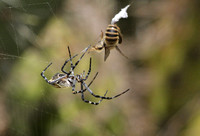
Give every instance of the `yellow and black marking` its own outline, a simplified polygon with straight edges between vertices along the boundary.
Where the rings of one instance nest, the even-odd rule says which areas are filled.
[[[105,42],[107,46],[113,46],[119,43],[119,45],[122,41],[120,29],[116,24],[112,24],[108,25],[108,26],[105,33]]]

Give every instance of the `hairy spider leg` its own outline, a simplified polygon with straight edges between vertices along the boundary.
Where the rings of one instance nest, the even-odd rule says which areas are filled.
[[[67,75],[60,77],[58,79],[51,81],[48,80],[44,74],[47,69],[52,65],[52,61],[41,73],[41,75],[47,83],[51,84],[52,85],[59,80],[67,76]]]
[[[88,85],[88,87],[91,85],[96,78],[98,74],[98,71]],[[73,94],[75,94],[85,92],[87,89],[82,89],[84,90],[74,91]]]
[[[90,88],[84,83],[84,82],[83,80],[81,84],[85,86],[84,87],[90,92],[90,94],[97,98],[100,98],[110,100],[120,96],[121,95],[129,91],[131,89],[128,89],[123,92],[112,97],[107,97],[94,94]]]
[[[82,95],[81,96],[82,100],[87,103],[94,105],[98,105],[100,103],[102,103],[100,102],[104,99],[101,98],[98,102],[94,102],[87,100],[85,100],[84,96],[84,92],[81,92]],[[83,90],[83,85],[81,83],[81,90]],[[108,91],[106,91],[106,93],[104,94],[104,98],[105,97]]]

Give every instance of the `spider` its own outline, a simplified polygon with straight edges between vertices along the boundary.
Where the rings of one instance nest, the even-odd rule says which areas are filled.
[[[56,73],[49,81],[44,74],[45,71],[53,64],[51,63],[41,72],[41,76],[43,77],[46,82],[52,85],[57,88],[73,87],[72,88],[72,93],[74,94],[81,93],[81,99],[85,102],[90,104],[97,105],[104,99],[110,100],[111,99],[118,97],[123,94],[130,90],[128,89],[121,93],[112,97],[106,97],[106,95],[108,91],[102,96],[94,94],[90,88],[89,87],[93,82],[97,76],[98,75],[98,71],[88,85],[85,82],[88,78],[90,74],[91,70],[91,67],[92,59],[90,56],[90,60],[88,72],[85,76],[85,72],[84,70],[82,74],[78,74],[76,75],[74,74],[74,70],[85,54],[91,46],[88,46],[84,51],[83,49],[83,53],[79,59],[75,64],[73,64],[72,59],[79,55],[77,54],[71,57],[71,54],[69,46],[68,47],[69,59],[66,60],[61,69],[61,71],[64,73]],[[101,98],[98,102],[94,102],[87,100],[85,100],[84,96],[84,92],[87,90],[90,94],[97,98]],[[64,68],[69,61],[70,61],[71,65],[70,71],[68,72],[65,71]],[[77,91],[75,89],[76,83],[80,83],[81,87],[81,90]]]

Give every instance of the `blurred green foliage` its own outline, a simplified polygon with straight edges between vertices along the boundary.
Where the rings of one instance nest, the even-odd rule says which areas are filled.
[[[90,80],[98,70],[99,74],[91,87],[94,92],[103,95],[107,89],[109,96],[116,94],[130,87],[131,91],[117,99],[109,101],[103,100],[101,104],[97,106],[90,105],[82,102],[80,94],[74,95],[71,92],[71,88],[58,89],[53,87],[46,83],[40,75],[41,71],[51,62],[54,64],[46,71],[45,75],[49,78],[60,70],[63,63],[68,57],[67,50],[67,46],[70,46],[72,54],[78,53],[90,44],[93,45],[98,41],[100,32],[106,28],[114,14],[131,2],[127,0],[123,1],[116,1],[80,0],[76,1],[68,0],[46,0],[10,1],[2,0],[0,4],[0,83],[1,90],[0,93],[0,136],[62,136],[66,135],[75,136],[112,136],[119,136],[123,135],[130,136],[195,136],[200,134],[200,113],[199,109],[200,97],[199,91],[200,89],[200,28],[199,0],[165,1],[158,0],[154,1],[145,0],[139,1],[134,1],[128,10],[129,18],[118,21],[123,34],[123,44],[119,47],[129,56],[130,60],[122,59],[117,52],[113,51],[106,62],[103,62],[103,52],[100,53],[92,52],[86,55],[75,71],[75,73],[82,73],[83,69],[87,71],[89,64],[89,57],[92,56],[92,70]],[[98,100],[86,93],[86,99],[94,101]]]

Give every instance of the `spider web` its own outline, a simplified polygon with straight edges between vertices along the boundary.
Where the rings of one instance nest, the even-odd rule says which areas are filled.
[[[2,22],[1,26],[0,41],[0,59],[1,87],[3,90],[1,93],[1,107],[2,105],[4,110],[0,114],[4,115],[2,119],[5,124],[0,126],[0,135],[25,136],[30,136],[49,135],[51,132],[56,133],[58,130],[61,135],[68,135],[74,133],[75,128],[79,128],[82,124],[74,120],[72,115],[71,115],[59,124],[65,126],[60,128],[55,127],[55,123],[66,115],[60,115],[56,105],[58,103],[57,98],[52,95],[52,90],[47,86],[40,84],[41,80],[39,69],[42,70],[41,67],[37,68],[36,64],[40,65],[43,67],[50,62],[41,59],[37,49],[41,44],[34,39],[38,39],[39,27],[41,27],[51,18],[57,19],[55,14],[57,1],[50,1],[37,2],[29,1],[9,1],[5,0],[5,1],[0,2],[0,21]],[[43,56],[48,57],[48,53],[45,53],[44,49],[42,49]],[[60,107],[63,111],[66,103]],[[64,97],[57,96],[60,98],[64,99]],[[64,94],[65,90],[60,93]],[[66,112],[70,109],[66,108]],[[67,98],[65,94],[65,98]]]
[[[42,0],[34,1],[30,0],[26,1],[13,1],[3,0],[0,4],[0,81],[1,79],[0,85],[2,89],[0,92],[0,114],[3,124],[0,123],[0,135],[24,136],[69,135],[94,135],[101,132],[102,125],[95,125],[101,122],[102,118],[107,118],[109,116],[102,117],[101,110],[108,108],[106,105],[96,107],[87,105],[81,101],[81,95],[78,94],[72,98],[71,89],[55,89],[43,80],[40,75],[41,72],[52,60],[53,64],[51,67],[45,74],[49,79],[54,74],[59,71],[68,54],[66,53],[67,48],[65,43],[60,43],[62,37],[60,33],[56,31],[56,29],[63,30],[65,33],[70,34],[68,30],[64,28],[57,13],[63,5],[64,8],[66,4],[62,1],[50,0],[52,1]],[[81,70],[77,67],[77,71],[87,70],[89,63],[89,56],[86,56],[80,63]],[[87,46],[82,46],[81,49],[76,47],[72,48],[71,51],[77,53],[79,52]],[[118,116],[121,112],[117,111],[112,117],[118,121],[122,120]],[[108,85],[113,81],[109,81],[105,86],[100,87],[96,85],[100,89],[104,90],[108,89]],[[54,23],[57,27],[62,26],[59,28],[53,28],[53,30],[45,28]],[[115,134],[118,130],[114,128],[114,132],[106,134]],[[89,100],[99,101],[97,99],[89,98]],[[99,92],[98,94],[102,95],[106,92]],[[91,116],[95,116],[95,119],[91,120]],[[49,33],[47,37],[44,34]],[[54,39],[54,37],[59,37],[58,39]],[[86,107],[88,111],[84,111]],[[115,121],[115,124],[120,124]],[[52,44],[51,42],[55,40]]]
[[[123,1],[116,1],[126,4],[120,6],[118,11],[111,3],[113,1],[101,0],[92,0],[92,2],[81,0],[1,0],[0,3],[0,136],[57,136],[100,135],[109,136],[154,134],[155,127],[158,127],[157,121],[160,117],[152,119],[152,113],[149,113],[149,99],[147,100],[149,93],[152,88],[146,87],[151,83],[151,75],[144,78],[146,73],[142,70],[134,71],[135,77],[129,79],[138,80],[139,86],[135,88],[141,92],[136,95],[130,92],[130,95],[125,95],[119,99],[107,102],[101,104],[97,107],[88,105],[81,101],[80,94],[72,95],[71,88],[60,89],[56,89],[46,83],[40,75],[41,71],[51,62],[54,64],[44,74],[49,78],[57,72],[59,72],[63,63],[68,57],[66,45],[70,45],[71,53],[78,53],[92,42],[79,34],[82,33],[92,39],[96,39],[95,35],[102,30],[97,28],[106,28],[108,22],[102,19],[105,16],[109,20],[123,7],[131,2]],[[120,56],[118,54],[111,60],[106,61],[99,72],[100,73],[92,86],[101,90],[98,94],[103,95],[109,89],[108,96],[116,94],[118,90],[126,89],[127,81],[123,76],[126,65],[120,61]],[[150,45],[157,45],[154,40],[150,40],[154,35],[150,34],[153,29],[151,29],[146,32],[150,37],[144,38],[141,34],[147,31],[139,31],[138,37],[147,44],[135,52],[148,52],[149,47],[154,46],[145,46],[151,43]],[[194,103],[198,104],[196,96],[185,108],[173,116],[172,121],[179,116],[182,117],[182,113],[190,111],[196,112],[190,108],[197,109]],[[162,111],[166,110],[162,103],[166,102],[165,94],[155,93],[157,99],[153,103],[157,102],[155,110]],[[89,59],[89,55],[86,55],[79,65],[81,68],[77,68],[75,72],[81,73],[83,69],[87,71]],[[145,64],[147,60],[143,61],[142,54],[141,58],[136,55],[139,59],[133,62],[139,67],[143,67],[149,69],[149,64]],[[100,60],[93,59],[92,77],[97,70],[96,64],[101,64]],[[147,13],[148,17],[154,15],[156,19],[160,15],[168,15],[166,14],[154,14],[156,10],[152,8],[155,6],[149,6],[153,13]],[[139,23],[141,30],[144,25],[146,26],[155,20],[144,19],[143,24]],[[105,76],[110,73],[117,73],[107,79]],[[85,99],[99,101],[89,96]],[[132,32],[128,25],[123,25],[128,28],[122,30],[128,30]],[[76,23],[72,18],[81,18]],[[139,10],[141,14],[145,14],[145,10]],[[134,76],[132,73],[127,72],[129,77]],[[141,2],[149,4],[149,1],[143,0]],[[165,127],[164,123],[163,132],[168,132]],[[162,39],[162,31],[158,31],[161,36],[158,36]],[[174,130],[173,123],[169,120],[173,128],[168,130]],[[95,3],[96,7],[92,7],[90,3]],[[95,33],[86,32],[94,29]],[[85,46],[81,41],[88,41]],[[116,11],[108,11],[108,8],[114,9]],[[164,37],[166,37],[165,29],[163,29]],[[76,10],[69,11],[75,7],[70,6],[75,6]],[[133,40],[129,41],[132,47]],[[100,10],[99,14],[95,12],[96,10]],[[148,74],[155,70],[149,70]],[[160,103],[161,98],[165,99]],[[172,6],[168,2],[167,6]],[[174,3],[180,7],[179,3]],[[69,28],[73,25],[73,30]],[[133,81],[131,86],[135,86]],[[160,85],[157,90],[161,90]],[[167,36],[166,40],[171,38]],[[114,56],[114,53],[108,57]],[[163,113],[157,113],[163,116]],[[85,4],[83,9],[80,8]],[[151,11],[146,9],[146,12]]]

